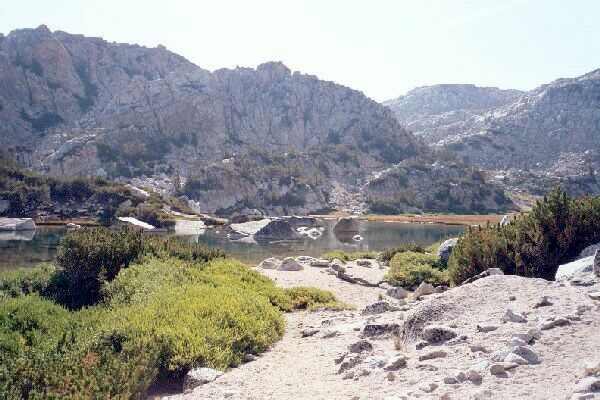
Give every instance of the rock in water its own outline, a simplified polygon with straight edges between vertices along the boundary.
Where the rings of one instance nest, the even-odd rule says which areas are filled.
[[[357,216],[350,216],[348,217],[343,217],[339,219],[334,226],[333,231],[337,233],[356,232],[360,231],[360,225],[359,220]]]
[[[224,374],[222,371],[218,371],[210,368],[197,368],[188,372],[184,378],[183,389],[184,392],[192,390],[197,387],[208,383],[212,382]]]
[[[278,270],[283,271],[300,271],[304,269],[302,265],[295,259],[291,257],[286,257],[283,261],[279,267]]]
[[[438,250],[438,255],[444,264],[447,263],[448,260],[451,254],[453,249],[456,245],[458,241],[458,238],[453,238],[445,241],[441,244]]]
[[[31,230],[35,230],[36,226],[32,218],[0,218],[0,231],[14,231]]]
[[[254,234],[254,237],[258,239],[277,239],[294,240],[299,238],[298,234],[288,222],[284,220],[279,219],[271,221]]]

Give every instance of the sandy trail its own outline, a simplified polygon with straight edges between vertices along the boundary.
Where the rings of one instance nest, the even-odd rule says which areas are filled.
[[[282,287],[311,286],[333,291],[342,301],[357,305],[357,311],[332,312],[326,311],[312,313],[298,312],[286,314],[286,332],[283,338],[256,360],[232,369],[214,382],[197,388],[193,392],[169,397],[174,400],[221,399],[386,399],[481,399],[569,399],[573,385],[581,375],[583,361],[600,358],[600,306],[586,294],[600,289],[600,282],[592,287],[561,287],[546,281],[512,276],[494,276],[442,293],[429,296],[422,301],[409,303],[410,310],[388,312],[374,316],[362,316],[360,310],[385,294],[385,290],[345,282],[319,268],[309,267],[297,272],[269,270],[262,271]],[[386,359],[400,353],[408,356],[407,366],[391,373],[380,368],[371,368],[368,361],[355,367],[355,378],[345,379],[334,360],[362,337],[362,328],[368,323],[394,322],[400,324],[421,314],[427,315],[425,324],[442,324],[453,327],[464,340],[455,340],[440,346],[429,346],[417,351],[413,341],[407,338],[399,352],[390,337],[368,338],[375,348],[370,355]],[[542,337],[530,347],[539,355],[540,363],[536,365],[522,365],[502,376],[492,376],[486,369],[481,382],[443,383],[444,377],[467,370],[475,364],[489,361],[493,353],[504,348],[511,337],[538,323],[538,319],[543,316],[572,314],[579,304],[589,308],[578,321],[543,332]],[[526,323],[501,322],[502,316],[508,308],[526,313]],[[388,269],[354,267],[349,271],[376,279],[384,275]],[[441,349],[447,353],[445,357],[424,361],[418,361],[423,353]],[[544,294],[554,304],[536,309],[531,306]],[[496,331],[478,332],[477,325],[497,325]],[[309,327],[320,330],[313,336],[303,338],[301,332]],[[470,347],[474,344],[482,344],[489,352],[473,352]]]

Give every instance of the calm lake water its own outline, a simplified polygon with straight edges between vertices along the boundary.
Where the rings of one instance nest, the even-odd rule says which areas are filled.
[[[402,243],[417,242],[428,245],[447,237],[453,237],[465,231],[467,227],[436,224],[412,224],[392,222],[381,222],[361,221],[362,227],[360,234],[365,239],[358,242],[352,239],[353,235],[345,236],[335,235],[332,229],[335,221],[326,219],[323,223],[325,230],[323,235],[315,240],[306,237],[294,242],[263,241],[257,242],[251,239],[230,240],[222,228],[209,229],[202,235],[180,235],[174,236],[183,241],[201,243],[222,248],[233,257],[250,264],[255,264],[270,256],[280,257],[301,255],[316,256],[328,251],[338,249],[346,251],[379,251]],[[0,233],[0,272],[22,266],[31,266],[44,261],[50,261],[54,258],[60,238],[68,233],[66,229],[55,227],[38,227],[35,232],[9,233]]]

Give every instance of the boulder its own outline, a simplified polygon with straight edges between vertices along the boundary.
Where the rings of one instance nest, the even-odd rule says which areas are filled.
[[[257,239],[274,239],[291,240],[295,240],[299,238],[298,234],[287,221],[281,219],[277,219],[271,221],[264,226],[255,233],[254,236]]]
[[[333,231],[336,233],[359,232],[360,226],[359,220],[357,216],[351,216],[347,217],[343,217],[339,219],[334,226]]]
[[[36,226],[32,218],[0,218],[0,231],[16,231],[35,230]]]
[[[596,377],[586,377],[577,382],[573,387],[573,393],[587,393],[600,392],[600,378]],[[592,400],[595,397],[591,397]]]
[[[423,281],[414,292],[413,295],[413,299],[417,301],[420,297],[436,293],[436,290],[434,286]]]
[[[389,311],[395,311],[399,310],[399,308],[385,301],[380,301],[367,306],[361,311],[361,315],[371,315],[380,314]]]
[[[500,222],[500,226],[505,226],[509,224],[512,220],[512,217],[509,215],[504,215]]]
[[[295,259],[291,257],[286,257],[281,264],[278,269],[280,271],[300,271],[304,269],[304,267]]]
[[[302,227],[315,228],[321,226],[322,220],[318,218],[314,217],[306,216],[290,216],[288,217],[283,217],[291,226],[295,228]]]
[[[429,343],[440,343],[454,338],[458,335],[453,329],[440,325],[431,325],[424,328],[421,333],[421,338]]]
[[[453,238],[445,241],[439,246],[437,254],[445,265],[447,262],[451,254],[453,249],[456,245],[458,241],[458,238]]]
[[[251,236],[258,232],[264,227],[272,221],[268,217],[260,220],[254,221],[250,221],[242,223],[234,223],[230,224],[231,230],[235,233],[246,236]]]
[[[206,226],[203,221],[189,220],[178,220],[175,222],[174,229],[175,233],[180,234],[202,234],[206,231]]]
[[[398,332],[400,328],[400,325],[395,323],[381,324],[371,323],[366,325],[363,329],[363,335],[367,337],[375,337],[384,335],[396,332]]]
[[[349,346],[348,351],[350,353],[357,353],[368,352],[373,350],[373,347],[372,343],[366,340],[361,340],[357,342],[356,342]]]
[[[189,371],[185,376],[183,386],[183,391],[186,392],[192,390],[197,387],[214,381],[218,378],[223,375],[223,371],[219,371],[209,368],[197,368]]]
[[[357,265],[360,266],[371,267],[371,265],[372,261],[368,259],[357,259],[356,262]]]
[[[588,246],[581,251],[578,257],[578,259],[584,258],[595,255],[596,251],[600,249],[600,243],[599,243]]]
[[[257,268],[268,269],[279,269],[282,263],[282,261],[274,257],[271,257],[264,260],[257,265]]]
[[[80,229],[81,227],[82,226],[74,223],[69,223],[65,225],[66,228],[70,230]]]
[[[595,257],[594,255],[584,258],[565,264],[560,265],[557,270],[555,276],[555,281],[570,281],[579,275],[584,274],[588,274],[592,272],[594,268],[594,263]]]
[[[521,323],[528,322],[526,318],[522,313],[516,312],[508,308],[502,318],[502,322],[514,322]]]
[[[410,293],[410,292],[405,289],[401,287],[390,287],[386,292],[387,295],[398,300],[402,300],[406,298]]]
[[[439,349],[435,350],[432,350],[426,353],[419,356],[419,361],[424,361],[429,360],[446,357],[447,356],[447,352],[443,350]]]
[[[329,266],[330,261],[327,259],[314,259],[310,262],[310,266],[313,267],[319,267],[324,268]]]
[[[397,354],[399,355],[392,356],[387,362],[383,368],[384,370],[389,371],[395,371],[401,368],[406,366],[407,362],[407,358],[405,355]]]

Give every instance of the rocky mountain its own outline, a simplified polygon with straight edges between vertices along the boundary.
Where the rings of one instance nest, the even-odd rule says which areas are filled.
[[[478,166],[495,171],[500,180],[513,187],[526,185],[533,193],[541,193],[554,184],[560,184],[576,194],[585,192],[598,193],[600,188],[596,175],[600,169],[600,69],[576,78],[557,80],[528,92],[507,91],[491,88],[479,88],[469,85],[442,85],[416,89],[407,95],[386,103],[395,113],[399,121],[430,144],[450,149]],[[462,101],[466,98],[472,98],[472,101]]]
[[[210,73],[160,46],[152,49],[134,45],[110,43],[101,39],[50,31],[46,26],[17,30],[0,39],[0,141],[25,166],[57,176],[87,175],[111,177],[164,191],[185,194],[190,203],[205,212],[231,212],[246,208],[257,208],[271,214],[300,213],[341,206],[331,202],[333,187],[356,195],[370,176],[413,157],[431,153],[430,149],[400,126],[389,109],[369,99],[360,92],[298,72],[293,73],[281,63],[271,62],[251,68],[222,69]],[[493,208],[508,208],[511,204],[505,199]]]

